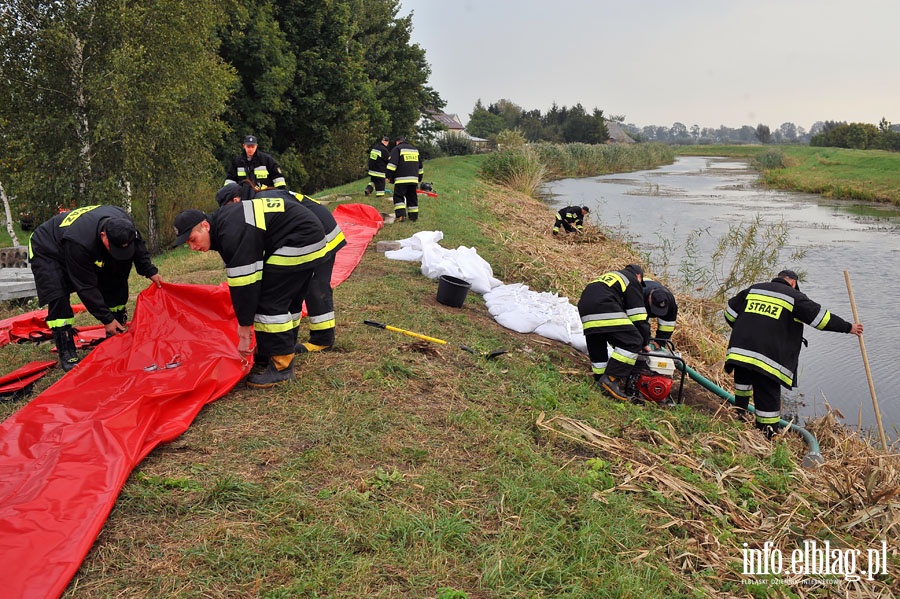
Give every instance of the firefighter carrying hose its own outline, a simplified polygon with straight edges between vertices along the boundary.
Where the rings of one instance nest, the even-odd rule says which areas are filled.
[[[724,316],[732,330],[725,360],[725,371],[734,373],[735,405],[740,413],[746,413],[751,396],[754,402],[757,428],[763,431],[769,439],[778,432],[781,406],[781,387],[791,388],[796,386],[799,355],[803,338],[803,325],[807,324],[821,330],[861,335],[863,331],[862,323],[852,324],[833,314],[800,292],[797,274],[791,270],[782,270],[771,282],[755,284],[743,290],[728,301]]]
[[[256,332],[257,355],[268,359],[265,370],[247,378],[247,385],[252,388],[267,388],[286,381],[296,380],[293,368],[301,310],[314,270],[328,254],[325,232],[320,221],[298,202],[278,197],[253,199],[237,203],[227,203],[209,215],[195,209],[183,211],[175,219],[176,238],[174,246],[187,243],[192,250],[205,252],[211,249],[219,252],[225,264],[227,281],[238,324],[238,351],[245,357],[254,353],[253,338]]]
[[[128,279],[133,263],[137,272],[161,287],[162,280],[133,222],[123,209],[113,206],[88,206],[58,214],[36,228],[29,241],[29,257],[40,305],[48,304],[47,326],[51,329],[62,369],[68,373],[79,361],[74,339],[74,313],[68,300],[74,290],[91,314],[104,325],[108,336],[127,331]]]
[[[638,354],[647,347],[650,330],[643,295],[643,268],[636,264],[631,264],[620,270],[605,273],[587,285],[580,298],[577,306],[581,319],[594,378],[601,387],[615,398],[625,401],[632,399],[633,395],[626,387],[628,379],[637,364]],[[612,355],[608,354],[607,343],[613,347]]]
[[[321,223],[325,231],[327,253],[314,271],[305,300],[309,322],[309,341],[298,343],[294,349],[297,354],[328,350],[334,347],[335,339],[335,316],[331,279],[337,251],[346,245],[344,235],[329,209],[315,200],[302,194],[285,190],[255,190],[249,181],[245,181],[238,185],[228,185],[217,192],[216,200],[219,206],[235,202],[251,200],[255,198],[282,198],[289,202],[296,201],[312,212]]]

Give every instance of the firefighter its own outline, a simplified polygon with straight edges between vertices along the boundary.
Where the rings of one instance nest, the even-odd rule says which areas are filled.
[[[386,135],[369,150],[368,167],[368,173],[371,182],[366,187],[365,195],[368,196],[374,192],[377,199],[385,195],[386,169],[390,155],[389,139]]]
[[[387,180],[394,184],[393,195],[394,210],[397,222],[401,222],[407,218],[411,221],[417,221],[419,213],[417,188],[423,177],[424,171],[423,164],[418,150],[402,136],[396,139],[396,144],[391,152],[387,166]]]
[[[653,317],[657,318],[657,327],[654,339],[662,344],[670,339],[674,332],[678,311],[678,307],[674,296],[670,290],[660,283],[647,277],[643,277],[643,295],[648,314],[648,319]]]
[[[567,233],[576,232],[583,232],[583,224],[584,216],[591,212],[588,206],[569,206],[559,210],[556,215],[554,226],[552,231],[554,235],[558,235],[561,226]]]
[[[636,264],[631,264],[618,271],[607,272],[587,285],[582,294],[577,306],[581,319],[594,378],[605,391],[620,400],[630,400],[633,396],[626,384],[637,363],[638,354],[647,347],[650,329],[643,297],[643,268]],[[607,343],[612,346],[612,355],[608,354]]]
[[[176,246],[187,243],[192,250],[205,252],[211,249],[220,253],[225,265],[227,281],[238,324],[238,350],[244,357],[254,354],[253,335],[255,330],[259,355],[268,358],[265,370],[247,378],[247,385],[252,388],[267,388],[286,381],[296,380],[293,370],[294,354],[302,306],[314,270],[327,254],[325,232],[319,220],[298,202],[279,197],[254,199],[237,203],[227,203],[209,215],[195,209],[183,211],[175,218]]]
[[[127,331],[128,278],[133,264],[137,272],[161,287],[162,280],[134,223],[125,211],[115,206],[88,206],[58,214],[36,228],[29,241],[29,257],[40,305],[48,304],[47,326],[51,329],[61,368],[68,373],[79,361],[74,339],[74,314],[69,301],[70,293],[75,292],[90,313],[105,326],[107,337]]]
[[[226,177],[225,184],[232,183],[237,183],[248,178],[258,187],[286,188],[286,182],[280,166],[274,158],[269,154],[258,150],[258,137],[249,135],[243,138],[242,153],[234,156]]]
[[[725,360],[725,372],[733,372],[735,391],[735,405],[740,414],[746,414],[751,396],[754,402],[757,428],[761,430],[771,439],[780,429],[781,387],[791,388],[796,386],[799,355],[803,338],[803,325],[807,324],[821,330],[862,335],[863,325],[859,323],[852,324],[831,313],[799,291],[798,275],[793,270],[784,270],[768,283],[758,283],[743,290],[729,300],[724,314],[727,323],[732,328]]]
[[[335,341],[335,317],[331,279],[337,251],[346,245],[344,235],[330,211],[317,201],[302,194],[285,190],[267,190],[255,191],[247,180],[240,186],[232,185],[222,188],[216,198],[219,205],[257,198],[281,197],[288,201],[299,201],[301,205],[310,210],[320,221],[325,231],[327,252],[324,258],[314,271],[306,297],[307,315],[309,319],[309,341],[296,344],[294,353],[305,353],[322,351],[332,349]]]

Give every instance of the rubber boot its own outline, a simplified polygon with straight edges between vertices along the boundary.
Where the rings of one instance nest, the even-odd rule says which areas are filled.
[[[621,401],[629,401],[634,397],[625,389],[625,381],[620,378],[607,375],[603,375],[599,382],[602,389],[609,395]]]
[[[331,345],[318,345],[308,342],[304,342],[302,343],[298,343],[295,347],[295,353],[298,354],[310,353],[324,351],[329,351],[334,347]]]
[[[272,387],[279,383],[296,380],[293,368],[294,354],[277,355],[270,358],[266,368],[262,373],[254,375],[250,375],[247,380],[247,386],[256,389]]]
[[[67,325],[62,327],[54,328],[53,333],[54,342],[57,349],[60,366],[65,373],[71,370],[81,361],[78,357],[74,339],[74,331],[72,325]]]

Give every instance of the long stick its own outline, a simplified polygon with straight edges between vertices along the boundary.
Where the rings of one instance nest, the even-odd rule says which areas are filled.
[[[859,335],[858,337],[869,388],[873,403],[876,420],[883,449],[887,453],[888,447],[883,426],[879,407],[864,342],[863,336]],[[855,323],[859,323],[859,319],[852,289],[848,270],[844,270],[844,275],[847,287],[854,320]]]

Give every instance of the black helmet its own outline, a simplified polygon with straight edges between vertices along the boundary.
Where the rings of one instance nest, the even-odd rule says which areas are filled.
[[[625,269],[631,272],[636,275],[639,275],[643,277],[644,273],[643,269],[640,265],[636,264],[630,264],[625,267]]]

